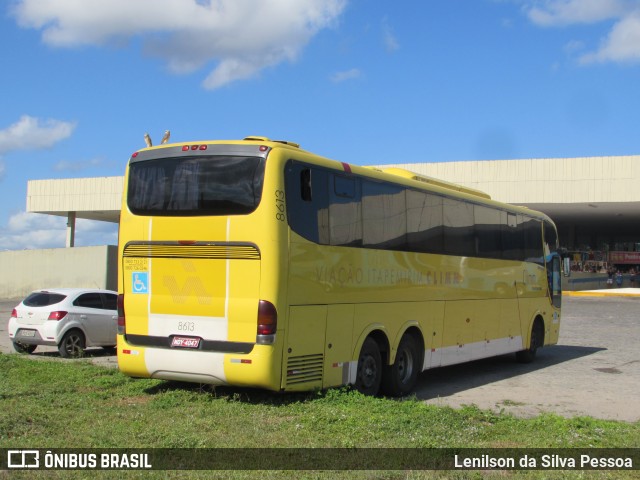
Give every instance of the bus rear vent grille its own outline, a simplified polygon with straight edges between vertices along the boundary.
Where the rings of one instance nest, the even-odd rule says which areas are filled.
[[[235,259],[260,260],[260,252],[254,245],[210,244],[204,244],[182,245],[171,243],[141,243],[130,243],[125,246],[123,256],[128,257],[163,258],[189,258],[212,259]]]
[[[323,369],[323,354],[315,354],[311,355],[307,355],[294,357],[289,357],[287,365],[287,378],[286,382],[287,386],[311,382],[322,381]]]

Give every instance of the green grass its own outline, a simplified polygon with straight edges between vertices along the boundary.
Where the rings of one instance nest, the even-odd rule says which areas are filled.
[[[640,422],[632,423],[598,420],[587,416],[567,419],[551,414],[525,419],[478,409],[475,405],[457,409],[428,405],[413,398],[398,400],[367,397],[347,388],[301,394],[279,394],[254,390],[202,387],[198,385],[154,380],[133,380],[113,369],[96,366],[88,362],[37,361],[17,355],[0,355],[0,448],[155,448],[274,447],[456,447],[493,448],[512,447],[545,448],[588,447],[628,448],[640,445]],[[339,472],[333,477],[358,478],[483,478],[475,472]],[[495,478],[566,478],[561,472],[494,472]],[[571,472],[572,478],[620,478],[622,472],[590,472]],[[259,476],[251,472],[219,472],[220,478],[253,478]],[[319,478],[320,472],[305,472],[304,478]],[[62,476],[75,475],[84,478],[82,473],[60,472]],[[97,472],[86,472],[86,478],[94,477]],[[290,472],[290,479],[301,476]],[[267,477],[276,472],[264,472]]]

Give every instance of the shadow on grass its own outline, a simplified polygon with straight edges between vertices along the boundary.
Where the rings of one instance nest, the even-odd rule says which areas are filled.
[[[410,395],[419,400],[424,400],[451,395],[467,390],[540,370],[569,361],[597,353],[606,348],[560,345],[555,345],[540,349],[534,362],[527,364],[518,363],[513,354],[499,356],[446,367],[436,368],[421,373],[415,391]],[[306,403],[324,398],[327,394],[327,390],[313,390],[309,392],[274,392],[257,389],[223,386],[173,381],[164,381],[144,391],[152,395],[176,390],[195,392],[210,395],[216,399],[253,404],[280,405],[284,406],[296,403]],[[352,391],[352,387],[340,387],[345,391]]]
[[[205,395],[209,395],[213,398],[225,401],[253,404],[278,405],[284,406],[296,403],[303,403],[315,400],[325,396],[326,391],[316,390],[305,392],[286,392],[288,393],[268,391],[259,389],[223,386],[174,381],[162,381],[162,382],[149,388],[145,389],[145,393],[152,395],[161,394],[172,391],[189,391]]]
[[[90,348],[86,349],[81,357],[75,358],[62,358],[58,351],[53,349],[54,347],[50,347],[52,348],[41,352],[37,350],[29,355],[29,356],[37,358],[57,358],[65,361],[82,360],[89,360],[101,358],[112,357],[115,362],[116,355],[112,349],[104,349],[100,347]]]

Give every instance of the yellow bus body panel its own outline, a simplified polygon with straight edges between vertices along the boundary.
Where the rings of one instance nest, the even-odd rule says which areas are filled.
[[[286,221],[284,173],[286,162],[293,159],[336,171],[345,171],[501,209],[517,214],[544,217],[531,211],[494,202],[481,193],[434,182],[427,184],[407,173],[391,175],[376,170],[333,162],[291,146],[257,138],[250,142],[205,142],[209,145],[265,144],[269,149],[261,201],[254,213],[227,217],[138,217],[128,211],[125,194],[121,219],[119,292],[125,294],[126,332],[133,342],[118,334],[118,360],[120,369],[129,376],[173,379],[291,391],[325,388],[354,382],[360,348],[368,335],[375,335],[382,345],[385,363],[393,364],[401,338],[409,330],[420,336],[424,350],[422,370],[528,348],[535,319],[544,321],[545,344],[557,343],[561,312],[551,304],[545,268],[526,262],[432,254],[317,245],[290,230]],[[152,338],[195,337],[220,343],[222,350],[206,352],[135,344],[135,336]],[[273,345],[256,344],[257,310],[259,299],[277,306],[278,328]],[[129,242],[151,245],[147,256],[143,249],[129,255]],[[211,243],[193,254],[188,242]],[[165,250],[155,244],[173,244]]]

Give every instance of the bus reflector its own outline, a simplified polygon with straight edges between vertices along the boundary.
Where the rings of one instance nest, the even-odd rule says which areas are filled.
[[[252,360],[250,359],[244,359],[232,358],[231,360],[230,358],[230,363],[239,364],[252,364]]]
[[[124,305],[124,294],[119,294],[117,298],[117,310],[118,314],[117,327],[117,333],[123,335],[121,334],[125,334],[126,328],[126,323]]]
[[[273,335],[276,333],[277,325],[277,312],[275,306],[271,303],[264,300],[259,300],[258,317],[257,335]]]

